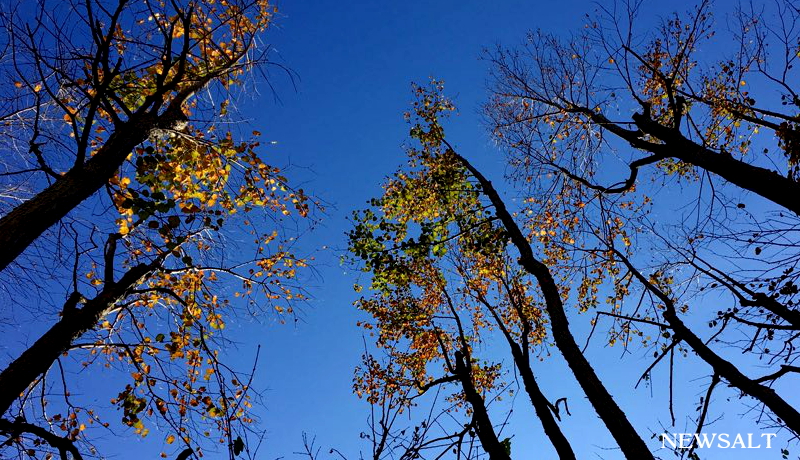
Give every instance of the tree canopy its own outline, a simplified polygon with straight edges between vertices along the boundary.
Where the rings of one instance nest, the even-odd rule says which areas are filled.
[[[237,125],[231,97],[253,72],[269,64],[268,48],[261,43],[276,10],[263,0],[164,2],[64,2],[51,11],[46,3],[16,5],[2,13],[5,49],[0,71],[5,82],[2,106],[4,156],[1,177],[3,215],[0,221],[0,265],[6,285],[4,300],[34,310],[29,334],[39,337],[4,365],[0,377],[0,429],[9,439],[2,444],[3,456],[80,458],[97,452],[92,443],[99,430],[112,429],[121,422],[143,437],[156,425],[165,433],[165,443],[181,445],[184,457],[221,444],[231,459],[247,449],[252,372],[227,366],[220,351],[226,319],[257,311],[291,314],[294,301],[304,296],[295,271],[307,264],[289,249],[295,236],[285,231],[287,219],[306,217],[310,208],[302,190],[292,188],[279,169],[263,161],[257,132],[248,133]],[[71,392],[76,368],[101,375],[107,367],[126,377],[112,402],[121,413],[111,419]]]
[[[560,407],[537,387],[530,354],[549,344],[557,348],[585,395],[626,458],[654,458],[645,440],[660,433],[632,425],[576,342],[568,319],[580,311],[591,314],[591,341],[620,346],[634,354],[652,354],[652,362],[639,379],[647,381],[659,365],[669,367],[668,413],[674,427],[676,418],[673,402],[673,369],[684,361],[701,363],[709,372],[701,387],[693,431],[703,434],[713,394],[723,381],[746,406],[757,408],[752,425],[786,430],[790,438],[800,433],[799,416],[788,380],[795,373],[796,307],[796,155],[792,148],[798,103],[793,86],[795,61],[800,55],[797,31],[798,9],[786,1],[773,10],[741,7],[732,15],[733,31],[720,30],[712,18],[709,2],[701,2],[694,10],[665,18],[657,30],[638,30],[639,2],[600,9],[583,31],[565,39],[543,32],[531,32],[520,46],[489,49],[483,57],[491,67],[488,100],[483,107],[487,128],[508,160],[508,185],[519,204],[513,206],[468,158],[470,147],[444,135],[443,121],[454,109],[440,81],[414,88],[409,163],[384,184],[384,194],[355,216],[350,238],[357,265],[370,275],[370,295],[356,304],[376,319],[363,325],[376,332],[375,353],[384,364],[358,368],[355,384],[388,392],[417,390],[394,404],[412,404],[435,385],[445,385],[466,408],[464,426],[471,427],[489,458],[504,458],[495,436],[484,439],[480,427],[508,430],[502,411],[483,421],[483,406],[518,377],[560,459],[575,456],[559,427]],[[491,387],[482,383],[485,364],[472,357],[472,383],[479,399],[462,392],[450,361],[482,350],[497,358],[495,335],[508,343],[509,360],[494,364]],[[444,378],[427,374],[433,364],[446,372]],[[694,441],[687,453],[691,459],[699,456]],[[725,47],[726,53],[709,52],[715,46]]]

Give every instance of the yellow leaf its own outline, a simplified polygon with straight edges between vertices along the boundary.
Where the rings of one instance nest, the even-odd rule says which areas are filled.
[[[119,233],[124,236],[128,234],[130,230],[127,224],[127,220],[122,219],[120,223],[119,224]]]
[[[174,442],[175,438],[175,436],[171,434],[166,438],[166,443],[168,444],[172,444]]]

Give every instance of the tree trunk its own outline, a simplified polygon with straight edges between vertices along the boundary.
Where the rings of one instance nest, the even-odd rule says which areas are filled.
[[[667,155],[710,172],[743,189],[750,191],[795,213],[800,216],[800,183],[781,175],[776,172],[738,160],[729,154],[714,152],[688,139],[679,132],[664,126],[642,114],[636,114],[632,117],[636,124],[642,131],[664,141],[663,150]]]
[[[178,102],[171,106],[161,115],[149,113],[134,114],[131,119],[118,127],[99,151],[84,164],[75,167],[66,173],[62,177],[30,199],[22,203],[0,219],[0,272],[12,262],[37,238],[45,231],[66,216],[70,211],[99,190],[110,180],[136,146],[145,141],[154,129],[167,129],[185,117]]]
[[[27,349],[5,369],[0,374],[0,416],[5,415],[13,403],[40,375],[44,374],[61,355],[69,349],[73,341],[92,328],[126,295],[129,290],[139,284],[140,280],[155,268],[159,262],[148,264],[141,264],[132,268],[117,282],[108,283],[96,297],[88,301],[79,309],[75,308],[80,296],[74,294],[67,302],[72,308],[65,308],[62,318],[46,332],[31,346]]]
[[[569,328],[569,324],[557,286],[548,268],[535,257],[530,245],[506,208],[504,203],[490,182],[470,163],[447,144],[451,152],[480,183],[483,192],[494,205],[497,217],[501,220],[513,243],[520,252],[519,264],[536,278],[545,300],[546,310],[548,314],[555,343],[593,407],[620,447],[625,457],[631,460],[655,459],[645,443],[635,430],[623,412],[606,389],[577,344]]]
[[[567,438],[564,435],[550,409],[551,405],[541,390],[534,376],[529,360],[517,344],[512,344],[512,353],[517,368],[522,378],[524,387],[529,396],[536,413],[542,424],[544,430],[558,454],[560,460],[575,460],[576,457]]]
[[[772,388],[766,387],[744,375],[737,367],[717,354],[707,346],[705,342],[692,331],[678,316],[673,300],[659,288],[655,286],[620,252],[615,251],[620,259],[645,288],[655,295],[665,305],[666,309],[663,315],[674,332],[676,339],[682,340],[690,346],[702,360],[709,364],[716,374],[728,381],[730,385],[737,388],[746,394],[765,404],[786,426],[796,434],[800,434],[800,413],[775,392]]]
[[[455,356],[456,374],[461,384],[467,401],[472,407],[476,433],[480,441],[483,448],[489,456],[490,460],[510,460],[510,456],[496,435],[483,399],[475,388],[471,378],[470,363],[465,362],[465,357],[460,351],[456,351]]]

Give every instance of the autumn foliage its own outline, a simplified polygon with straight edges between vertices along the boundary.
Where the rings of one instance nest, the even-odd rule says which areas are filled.
[[[568,38],[532,31],[520,46],[490,49],[483,56],[491,66],[490,95],[483,108],[489,131],[507,159],[509,183],[496,187],[467,158],[471,149],[444,135],[443,120],[455,109],[439,82],[414,87],[408,163],[384,184],[384,194],[355,216],[349,242],[356,264],[369,274],[368,293],[355,304],[375,319],[362,324],[375,341],[355,375],[355,390],[373,404],[418,407],[422,395],[436,388],[457,404],[440,409],[454,414],[465,408],[461,420],[489,458],[505,458],[496,432],[508,429],[503,414],[484,409],[509,385],[509,376],[529,377],[522,385],[560,458],[575,458],[570,446],[582,441],[565,438],[559,428],[563,411],[538,388],[530,359],[550,345],[557,349],[627,459],[654,458],[646,435],[653,427],[633,427],[575,342],[568,320],[590,322],[589,345],[623,347],[624,352],[653,357],[635,384],[653,384],[653,375],[664,367],[667,417],[675,427],[686,421],[699,434],[705,430],[721,380],[761,416],[748,419],[755,427],[778,427],[795,437],[800,430],[800,414],[791,399],[798,322],[796,296],[797,163],[794,135],[798,106],[795,65],[800,53],[797,30],[798,10],[788,2],[778,2],[773,9],[741,8],[729,13],[733,31],[721,31],[708,2],[701,2],[694,10],[664,18],[658,27],[645,33],[638,29],[639,3],[586,16],[586,29]],[[673,388],[687,383],[673,380],[674,370],[688,362],[707,370],[695,414],[676,414]],[[384,429],[382,439],[392,441],[404,452],[419,452],[419,445]],[[467,356],[471,367],[469,385],[458,386],[457,356]],[[504,364],[479,359],[479,352],[498,357],[496,337],[509,346]],[[468,445],[464,437],[445,437],[449,443],[435,445],[444,449]],[[500,191],[505,187],[518,199],[512,207]],[[715,46],[728,51],[714,56],[702,51]],[[692,445],[688,458],[699,456]],[[470,385],[478,397],[469,398]]]
[[[302,190],[292,188],[279,169],[265,161],[259,133],[240,126],[231,99],[237,88],[256,81],[254,71],[271,64],[262,40],[277,9],[265,0],[172,1],[67,2],[48,12],[42,3],[2,14],[7,51],[0,72],[13,82],[2,95],[4,147],[15,154],[4,162],[0,182],[5,198],[0,226],[4,280],[19,283],[26,303],[50,302],[36,296],[54,290],[52,299],[61,299],[30,333],[42,336],[0,372],[2,431],[11,436],[1,449],[39,458],[96,453],[91,441],[98,431],[121,423],[144,437],[157,425],[169,450],[174,442],[202,457],[204,447],[220,446],[232,458],[246,451],[252,392],[252,369],[236,370],[225,365],[223,329],[230,318],[258,313],[292,314],[292,304],[304,295],[295,278],[307,262],[290,251],[294,236],[283,231],[285,221],[308,216],[308,200]],[[119,394],[109,401],[120,410],[117,418],[98,413],[93,400],[71,396],[75,368],[113,369]],[[50,265],[51,282],[26,276],[26,266]],[[87,209],[95,217],[85,220]]]

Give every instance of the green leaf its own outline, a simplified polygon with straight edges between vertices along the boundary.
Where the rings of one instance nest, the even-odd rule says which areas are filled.
[[[511,456],[511,438],[505,438],[501,443],[507,455]]]

